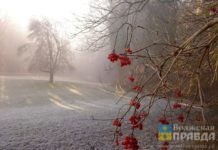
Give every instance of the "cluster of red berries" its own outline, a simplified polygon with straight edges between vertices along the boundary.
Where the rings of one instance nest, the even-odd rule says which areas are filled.
[[[125,55],[119,55],[114,52],[113,52],[108,55],[108,59],[112,62],[118,61],[119,59],[120,63],[121,68],[122,67],[128,65],[132,64],[131,63],[131,61],[129,57]],[[129,54],[131,52],[132,54],[132,52],[129,48],[127,50]]]
[[[137,85],[136,85],[132,87],[132,90],[136,92],[141,92],[143,88],[141,86]],[[128,76],[128,80],[132,82],[136,81],[134,80],[136,79],[132,76]]]
[[[112,62],[114,62],[118,60],[119,57],[120,56],[115,53],[111,53],[108,55],[108,59]]]
[[[218,12],[217,11],[216,7],[211,7],[209,10],[210,15],[214,15]]]
[[[125,56],[119,56],[120,64],[121,67],[128,65],[132,64],[131,63],[131,61],[129,57]]]
[[[132,131],[136,130],[134,129],[143,130],[143,126],[142,122],[144,117],[146,117],[146,115],[142,115],[142,113],[137,112],[141,105],[140,101],[138,101],[137,96],[135,99],[131,100],[130,99],[129,105],[135,108],[135,112],[129,117],[129,122],[131,126]],[[108,59],[112,62],[120,61],[119,62],[121,67],[126,66],[131,64],[131,61],[127,54],[132,54],[132,50],[129,48],[125,48],[125,53],[123,54],[117,54],[114,52],[108,55]],[[138,142],[136,138],[132,135],[127,136],[126,135],[122,141],[123,149],[128,150],[138,150],[139,148]],[[121,126],[122,124],[121,119],[117,118],[111,123],[118,129],[117,131],[116,129],[116,134],[115,145],[119,146],[119,137],[123,136],[122,135],[121,131],[119,130]],[[180,89],[177,89],[173,90],[173,95],[175,98],[179,98],[183,96],[181,91]],[[132,88],[133,91],[138,92],[142,92],[143,87],[139,85],[135,84]],[[164,117],[159,119],[159,123],[164,124],[169,124],[169,121],[167,121],[166,117]],[[163,150],[167,150],[168,148],[169,143],[167,142],[163,142],[161,148]],[[175,118],[179,121],[182,122],[184,121],[184,117],[182,113]],[[173,109],[177,109],[182,107],[181,104],[177,103],[174,103],[172,106]],[[134,82],[135,80],[134,76],[131,75],[127,77],[130,82]]]
[[[126,53],[132,54],[132,50],[130,48],[126,48],[124,49]]]
[[[142,87],[137,85],[132,88],[132,89],[137,92],[141,92],[142,91]]]
[[[116,132],[118,136],[122,136],[123,135],[121,131],[116,131]]]
[[[129,105],[132,106],[133,106],[137,109],[139,109],[141,105],[140,102],[139,102],[135,100],[130,100]]]
[[[119,140],[117,138],[114,143],[116,146],[119,146]]]
[[[141,124],[140,122],[142,118],[141,115],[135,115],[137,114],[133,115],[129,118],[130,125],[131,124],[132,125],[131,128],[133,129],[138,128],[140,130],[144,129],[143,128],[142,122]]]
[[[116,133],[116,138],[114,142],[115,145],[118,146],[119,146],[119,141],[118,136],[122,137],[121,136],[123,135],[121,131],[119,130],[117,130]]]
[[[169,143],[166,141],[164,142],[163,142],[161,146],[161,150],[167,150],[168,148]]]
[[[176,98],[178,98],[182,97],[182,93],[181,90],[177,89],[176,88],[173,92],[173,96]]]
[[[122,126],[121,125],[121,121],[117,118],[118,119],[113,120],[112,125],[118,127]]]
[[[184,114],[181,114],[177,116],[176,119],[180,122],[184,122],[184,118],[185,119],[183,115]],[[165,119],[167,118],[161,118],[157,121],[159,121],[159,123],[164,124],[169,124],[169,122]]]
[[[181,122],[185,121],[184,120],[184,118],[183,114],[179,114],[181,115],[177,116],[177,120]]]
[[[134,82],[135,78],[133,76],[129,76],[128,79],[129,81]]]
[[[127,136],[123,139],[122,144],[123,145],[125,150],[138,150],[139,148],[137,139],[133,136]]]
[[[181,108],[181,104],[177,103],[174,103],[172,107],[174,108],[172,109],[176,109]]]
[[[164,124],[169,124],[169,122],[165,119],[167,118],[161,118],[160,120],[159,118],[159,123]]]

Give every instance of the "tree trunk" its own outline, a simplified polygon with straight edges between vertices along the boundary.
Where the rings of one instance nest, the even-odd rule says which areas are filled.
[[[51,43],[52,42],[48,39],[50,39],[48,33],[47,35],[47,39],[49,51],[49,60],[50,58],[49,65],[49,76],[50,74],[49,79],[49,83],[52,83],[53,85],[54,81],[54,66],[53,55],[53,51]]]
[[[49,83],[52,83],[53,85],[54,81],[54,73],[52,69],[51,69],[49,73],[50,77],[49,75]]]

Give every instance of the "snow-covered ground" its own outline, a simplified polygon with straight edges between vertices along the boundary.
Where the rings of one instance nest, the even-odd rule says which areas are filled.
[[[57,150],[90,150],[94,149],[105,150],[112,150],[116,148],[113,145],[113,138],[114,130],[111,124],[112,121],[115,117],[119,107],[127,102],[125,99],[120,101],[118,105],[115,104],[119,98],[107,91],[100,85],[71,82],[66,82],[60,81],[55,83],[55,85],[51,85],[42,80],[29,80],[12,78],[0,77],[0,150],[26,150],[39,149]],[[157,142],[152,134],[151,130],[155,130],[156,127],[149,121],[144,125],[145,129],[141,134],[141,149],[157,149]],[[161,110],[156,107],[154,112]]]
[[[101,86],[64,82],[58,82],[53,86],[44,81],[36,80],[28,80],[9,78],[0,78],[0,149],[11,149],[9,150],[18,149],[69,149],[89,149],[92,147],[98,147],[101,149],[111,149],[113,130],[111,126],[111,120],[103,121],[100,119],[109,119],[116,115],[112,113],[116,108],[115,101],[116,99],[113,95],[103,92]],[[100,121],[93,120],[92,116],[101,120]]]

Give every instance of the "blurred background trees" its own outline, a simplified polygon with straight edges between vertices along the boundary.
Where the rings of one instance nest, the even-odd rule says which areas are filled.
[[[217,63],[216,58],[217,54],[217,1],[188,1],[173,0],[169,1],[151,0],[136,0],[130,1],[122,0],[106,1],[95,1],[92,8],[96,13],[91,14],[89,18],[85,18],[85,25],[82,31],[91,33],[89,40],[89,48],[95,50],[105,46],[108,42],[110,46],[110,50],[131,57],[133,61],[131,66],[126,69],[115,67],[119,72],[119,78],[116,83],[128,91],[132,85],[125,80],[127,74],[136,76],[139,85],[146,82],[145,91],[152,92],[160,82],[168,87],[164,92],[159,88],[156,94],[165,97],[171,93],[173,89],[180,89],[187,99],[198,99],[198,103],[202,98],[205,105],[217,99],[216,91],[217,85]],[[126,48],[132,49],[132,55],[125,52]],[[148,78],[155,73],[155,74],[149,81]],[[213,94],[210,92],[214,89]]]
[[[17,31],[17,26],[4,14],[0,12],[0,74],[7,74],[24,72],[25,70],[25,66],[22,65],[23,61],[19,58],[17,57],[16,52],[17,46],[24,41],[24,36],[22,32],[18,30]]]

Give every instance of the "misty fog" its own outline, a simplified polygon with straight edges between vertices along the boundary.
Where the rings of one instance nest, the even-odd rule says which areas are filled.
[[[217,149],[218,119],[218,32],[218,0],[212,0],[64,0],[0,0],[0,150],[116,150],[121,149],[125,150],[212,149]]]
[[[1,44],[1,63],[1,67],[0,71],[1,75],[28,75],[26,74],[32,75],[36,74],[38,76],[42,75],[43,76],[47,74],[41,71],[37,71],[31,72],[28,68],[30,61],[30,56],[20,56],[18,52],[18,48],[23,44],[28,41],[27,37],[29,33],[28,28],[31,19],[42,17],[45,17],[53,19],[55,23],[59,24],[60,31],[65,36],[66,36],[71,43],[71,50],[73,54],[72,61],[72,68],[67,70],[58,71],[56,76],[65,77],[69,79],[89,81],[98,82],[114,82],[117,70],[110,68],[111,64],[106,61],[109,50],[104,48],[92,50],[85,50],[88,44],[85,39],[77,38],[72,38],[71,34],[72,35],[76,33],[79,29],[76,27],[81,23],[76,19],[79,16],[86,17],[90,11],[89,9],[90,5],[89,1],[82,0],[84,1],[73,3],[76,5],[72,7],[65,7],[71,2],[67,1],[63,2],[58,1],[54,1],[54,5],[51,5],[45,1],[44,6],[40,6],[41,0],[33,4],[27,1],[15,2],[18,6],[16,7],[9,2],[11,1],[6,2],[1,5],[2,12],[1,21],[4,22],[1,26]],[[63,8],[60,13],[55,11]],[[75,7],[82,7],[80,9]]]

